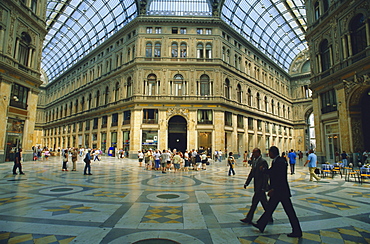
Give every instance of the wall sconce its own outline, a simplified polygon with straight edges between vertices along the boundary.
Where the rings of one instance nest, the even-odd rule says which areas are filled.
[[[6,100],[7,100],[7,96],[4,96],[3,99]]]
[[[13,98],[16,102],[19,101],[18,97],[17,96],[13,96]]]

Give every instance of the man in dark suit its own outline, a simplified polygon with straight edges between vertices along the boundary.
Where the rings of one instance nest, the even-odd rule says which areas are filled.
[[[269,202],[268,200],[267,208],[256,224],[253,223],[252,225],[260,230],[260,232],[263,232],[268,222],[276,208],[279,202],[281,202],[286,213],[289,219],[290,223],[292,227],[292,232],[286,236],[291,237],[302,237],[302,230],[300,226],[299,221],[297,217],[291,201],[291,195],[289,185],[287,179],[287,163],[284,159],[279,156],[279,149],[273,145],[269,150],[269,156],[273,161],[271,167],[266,172],[270,177],[270,189],[268,193],[270,197]]]
[[[255,148],[252,152],[253,161],[252,162],[252,168],[250,172],[244,185],[244,190],[254,178],[254,194],[252,200],[252,204],[248,213],[245,218],[239,221],[250,224],[252,223],[253,216],[259,202],[261,202],[262,206],[266,210],[267,205],[267,201],[266,192],[268,189],[268,174],[263,173],[268,169],[268,165],[266,160],[262,158],[261,154],[261,150],[259,148]]]

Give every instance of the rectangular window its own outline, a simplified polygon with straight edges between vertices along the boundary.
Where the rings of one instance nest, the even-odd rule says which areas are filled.
[[[213,124],[213,115],[212,117],[213,111],[211,110],[203,109],[199,109],[201,110],[198,110],[198,124]]]
[[[240,115],[238,115],[237,118],[237,127],[240,128],[244,128],[244,116]]]
[[[336,111],[337,111],[337,106],[335,90],[331,90],[327,92],[321,94],[321,103],[322,105],[321,110],[322,114],[331,112]]]
[[[153,32],[153,28],[151,27],[147,27],[146,32],[148,34],[152,34]]]
[[[253,122],[253,118],[248,118],[248,128],[249,130],[253,130],[254,129]]]
[[[185,28],[180,28],[180,34],[186,34],[187,33],[187,29]]]
[[[225,125],[228,126],[232,126],[232,113],[230,112],[225,112]]]
[[[257,127],[258,131],[262,131],[262,121],[261,120],[257,120]]]
[[[206,35],[212,35],[212,29],[208,28],[206,28]]]
[[[85,130],[90,130],[90,120],[87,120],[85,123]]]
[[[98,118],[94,118],[93,123],[93,129],[97,129],[98,127]]]
[[[197,34],[203,34],[203,29],[201,28],[197,28]]]
[[[27,109],[27,105],[28,95],[29,89],[23,86],[22,86],[15,83],[12,86],[12,88],[10,100],[10,104],[11,106],[23,109]]]
[[[107,116],[102,116],[102,124],[101,128],[107,128]]]
[[[143,123],[146,124],[157,124],[158,122],[158,110],[156,109],[144,109],[143,112]]]
[[[157,34],[161,34],[162,32],[162,28],[160,27],[155,27],[155,33]]]
[[[178,28],[177,27],[173,27],[172,30],[172,34],[178,34]]]
[[[153,149],[157,149],[158,137],[158,131],[143,130],[142,133],[142,149],[145,150]]]
[[[130,124],[131,112],[129,109],[128,111],[124,111],[123,114],[123,122],[124,126],[126,124]]]
[[[114,113],[113,115],[112,113],[112,122],[111,126],[117,126],[118,124],[118,113]]]

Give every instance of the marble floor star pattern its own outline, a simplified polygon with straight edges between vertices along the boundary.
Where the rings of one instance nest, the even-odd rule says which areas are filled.
[[[303,162],[296,164],[296,174],[288,176],[292,194],[292,200],[303,230],[303,238],[290,238],[285,235],[291,232],[289,221],[280,204],[273,215],[274,223],[267,226],[265,232],[261,233],[252,226],[238,221],[244,218],[250,207],[253,194],[253,183],[244,190],[243,185],[250,169],[239,162],[235,170],[236,176],[228,176],[226,162],[213,162],[206,170],[171,172],[163,174],[159,171],[149,171],[139,166],[137,160],[103,156],[101,161],[92,163],[92,175],[83,175],[84,164],[81,157],[77,164],[77,171],[61,171],[62,159],[57,156],[45,161],[31,161],[23,162],[24,175],[12,175],[13,162],[0,163],[0,243],[164,243],[198,244],[205,243],[230,244],[241,243],[370,243],[370,208],[369,204],[370,190],[368,182],[361,185],[354,181],[348,182],[339,176],[324,178],[319,182],[310,182],[307,168],[303,166]],[[263,208],[259,205],[255,212],[254,221],[263,213]]]

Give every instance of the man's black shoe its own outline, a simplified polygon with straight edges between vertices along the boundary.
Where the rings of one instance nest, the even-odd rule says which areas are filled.
[[[298,237],[298,238],[302,237],[302,233],[291,233],[286,235],[289,237]]]
[[[264,231],[264,229],[257,224],[255,223],[251,223],[254,227],[258,228],[261,233],[265,232]]]
[[[13,173],[13,175],[17,175],[17,173]]]
[[[252,224],[252,221],[248,220],[245,218],[244,219],[240,219],[241,222],[248,224]]]
[[[92,175],[90,172],[88,175]]]
[[[19,174],[24,175],[26,174],[22,172]]]
[[[84,175],[87,175],[87,173],[84,173]]]

